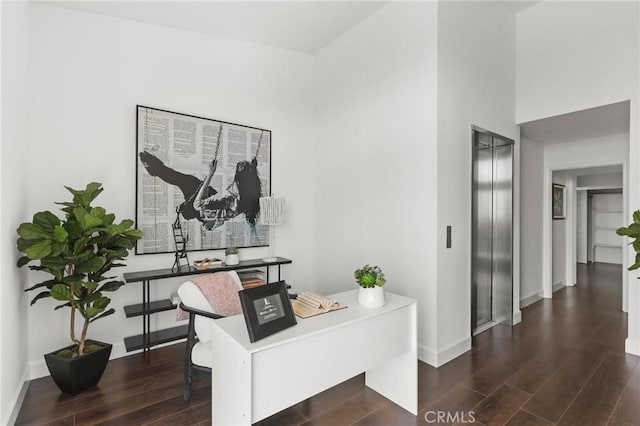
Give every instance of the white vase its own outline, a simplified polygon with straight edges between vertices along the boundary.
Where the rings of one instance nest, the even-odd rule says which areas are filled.
[[[359,291],[358,300],[359,304],[365,307],[372,308],[376,308],[384,306],[385,302],[384,290],[382,286],[376,286],[372,288],[366,288],[360,287]]]
[[[225,262],[226,265],[237,265],[239,262],[239,258],[238,254],[228,254],[230,255],[226,255]]]

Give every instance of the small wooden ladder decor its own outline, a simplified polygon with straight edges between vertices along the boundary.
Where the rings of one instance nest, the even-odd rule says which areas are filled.
[[[185,237],[182,230],[179,211],[172,226],[175,245],[175,260],[171,270],[174,272],[182,272],[184,267],[188,271],[190,267],[189,259],[188,259],[186,247],[188,241],[188,237],[189,236]]]

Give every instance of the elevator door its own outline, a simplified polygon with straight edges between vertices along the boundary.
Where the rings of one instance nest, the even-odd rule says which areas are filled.
[[[476,334],[498,323],[511,325],[512,319],[513,294],[512,263],[513,244],[512,239],[513,205],[512,197],[513,189],[513,142],[493,134],[474,130],[473,135],[473,191],[472,202],[473,208],[472,221],[472,295],[471,324],[472,332]]]

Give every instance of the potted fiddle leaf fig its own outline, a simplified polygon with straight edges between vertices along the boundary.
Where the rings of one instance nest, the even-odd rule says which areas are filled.
[[[632,239],[631,244],[636,252],[635,263],[627,268],[630,271],[640,268],[640,210],[636,210],[633,214],[633,218],[634,222],[627,227],[621,227],[616,230],[617,235],[626,236]]]
[[[355,270],[354,275],[356,280],[360,286],[358,300],[360,304],[366,307],[375,308],[383,306],[385,303],[384,291],[382,286],[387,282],[380,267],[376,266],[365,265],[361,268]]]
[[[111,300],[105,294],[119,289],[125,283],[108,274],[112,268],[125,266],[123,261],[135,244],[142,236],[142,232],[133,228],[133,221],[127,220],[116,223],[114,214],[108,212],[102,207],[92,206],[92,202],[103,191],[102,184],[93,182],[81,190],[65,187],[72,195],[72,201],[58,203],[65,216],[61,219],[50,211],[42,211],[35,214],[31,222],[22,223],[18,229],[17,249],[25,255],[18,260],[18,268],[29,264],[29,269],[48,273],[50,278],[32,286],[24,291],[40,290],[31,301],[31,305],[42,299],[52,298],[60,303],[53,309],[70,308],[70,325],[69,329],[71,345],[45,355],[45,360],[54,381],[63,392],[76,394],[97,384],[108,362],[112,345],[88,339],[87,334],[90,323],[113,314],[115,310],[109,307]],[[80,334],[76,331],[76,322],[78,315],[82,324]]]

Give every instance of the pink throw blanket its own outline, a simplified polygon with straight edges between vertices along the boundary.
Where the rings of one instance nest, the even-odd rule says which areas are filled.
[[[213,313],[225,316],[230,316],[242,313],[242,309],[238,292],[243,288],[227,272],[217,272],[196,277],[191,280],[201,291],[211,306]],[[177,320],[188,319],[188,314],[178,306],[177,313]]]

